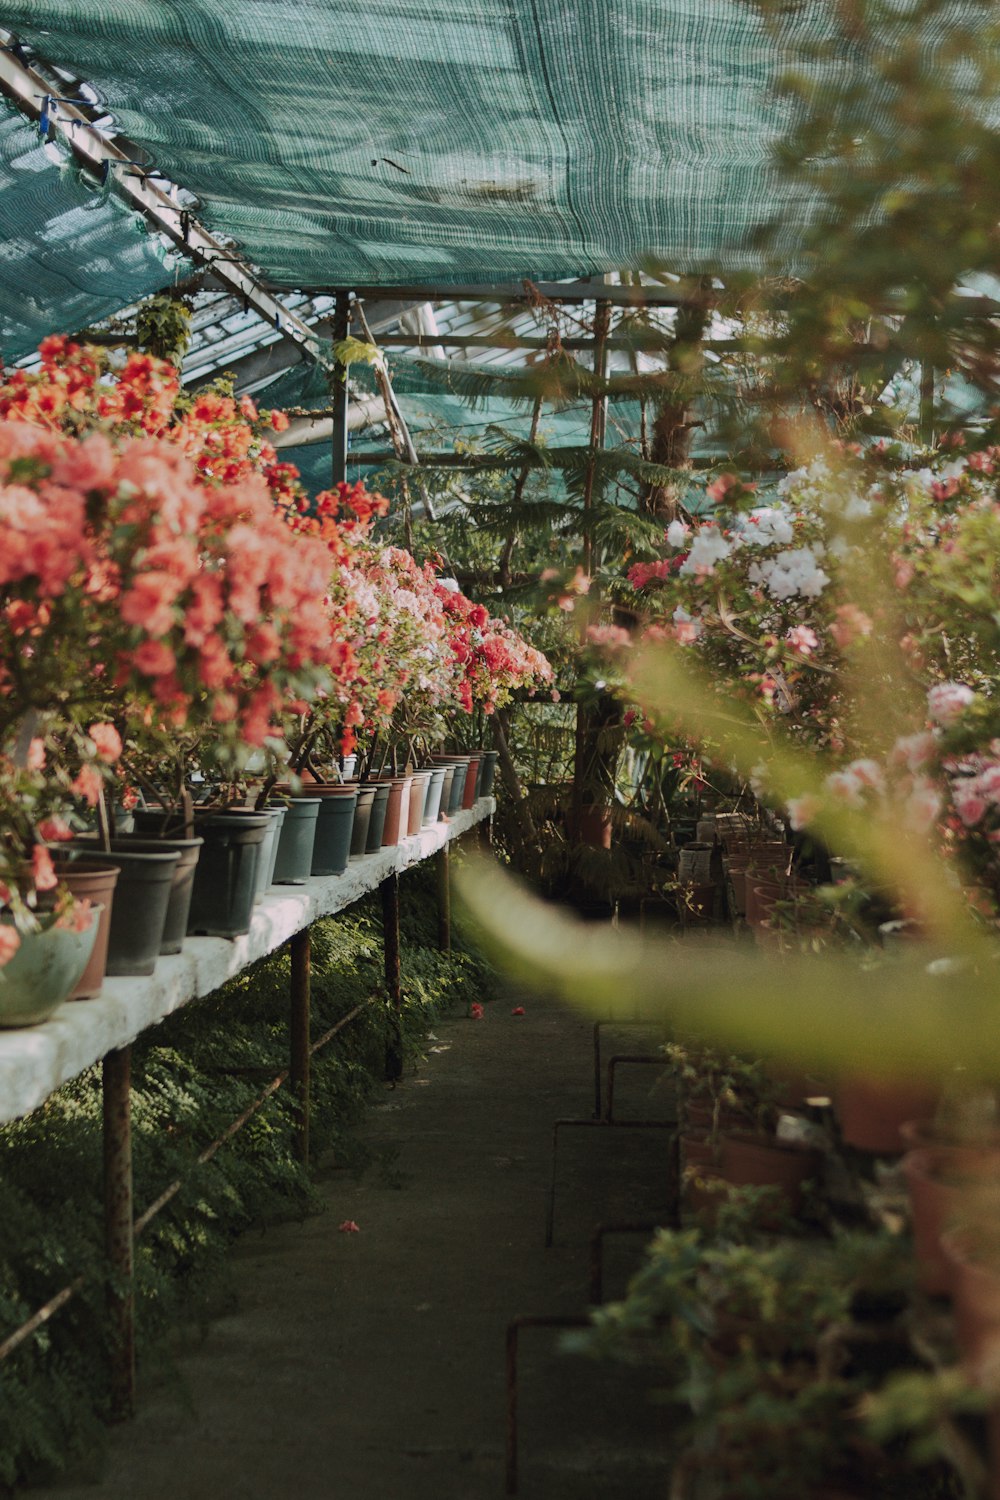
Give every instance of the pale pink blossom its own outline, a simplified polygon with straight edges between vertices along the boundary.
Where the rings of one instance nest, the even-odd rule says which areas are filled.
[[[792,830],[799,831],[809,826],[816,819],[822,808],[822,803],[819,797],[812,794],[804,794],[803,796],[791,799],[787,803],[787,809]]]
[[[928,711],[932,719],[941,724],[947,724],[958,718],[975,697],[973,690],[964,684],[953,682],[945,682],[930,689],[927,696]]]
[[[113,764],[120,758],[123,748],[121,737],[114,725],[108,722],[98,722],[90,725],[88,733],[95,746],[98,757],[107,764]]]
[[[20,947],[21,938],[15,926],[9,923],[0,923],[0,969],[8,963]]]
[[[818,648],[819,641],[815,632],[807,625],[800,624],[791,628],[786,634],[785,638],[792,650],[804,656],[808,656]]]

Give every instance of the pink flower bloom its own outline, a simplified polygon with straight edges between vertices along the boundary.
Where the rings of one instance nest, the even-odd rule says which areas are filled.
[[[142,643],[132,654],[133,664],[139,672],[149,676],[164,676],[173,672],[176,664],[174,654],[164,642],[150,640]]]
[[[44,769],[46,764],[46,756],[44,742],[41,738],[35,737],[30,742],[26,759],[26,766],[29,771],[38,772]]]
[[[121,738],[115,726],[108,722],[100,722],[90,725],[88,732],[89,736],[94,743],[98,757],[107,764],[113,764],[121,757],[123,747]]]
[[[801,797],[790,799],[787,804],[788,815],[792,829],[798,831],[809,826],[815,819],[821,810],[822,806],[821,800],[813,794],[806,794]]]
[[[844,604],[836,610],[837,621],[830,626],[830,632],[839,648],[843,651],[857,640],[871,634],[873,627],[872,619],[863,611],[853,604]]]
[[[908,828],[915,832],[923,833],[929,830],[940,812],[942,803],[941,795],[937,788],[925,778],[918,778],[906,802],[905,819]]]
[[[21,939],[17,930],[12,924],[2,923],[0,927],[0,967],[5,966],[19,949]]]
[[[511,1013],[515,1016],[523,1016],[525,1013],[525,1007],[518,1005],[513,1008]]]
[[[787,632],[785,639],[794,651],[804,656],[809,656],[820,644],[817,635],[808,625],[796,625]]]
[[[75,794],[83,798],[92,806],[96,806],[102,790],[103,782],[99,771],[92,765],[83,765],[72,784],[71,789]]]
[[[947,682],[931,688],[927,696],[928,710],[932,719],[941,724],[947,724],[959,717],[967,706],[973,701],[975,694],[967,685],[953,682]]]
[[[484,1009],[483,1005],[477,1002],[473,1002],[470,1006],[470,1018],[477,1020],[482,1019],[484,1015]]]
[[[42,821],[37,825],[36,832],[39,839],[46,843],[70,840],[73,836],[73,831],[67,822],[61,817],[53,816]]]
[[[926,731],[909,736],[901,736],[895,742],[889,759],[894,766],[905,766],[910,772],[920,771],[934,755],[937,743],[934,734]]]
[[[345,1220],[340,1223],[338,1227],[338,1232],[342,1233],[355,1234],[360,1232],[360,1227],[355,1220]]]
[[[954,803],[959,816],[966,827],[974,827],[981,821],[986,812],[988,804],[980,794],[974,780],[966,784],[960,783],[954,788],[953,795]]]
[[[51,856],[47,848],[40,844],[36,844],[32,852],[32,862],[34,883],[37,890],[42,891],[54,889],[58,882]]]

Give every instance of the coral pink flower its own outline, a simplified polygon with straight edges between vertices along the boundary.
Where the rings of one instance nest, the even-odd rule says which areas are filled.
[[[971,688],[966,685],[954,682],[945,682],[930,689],[927,696],[928,710],[932,719],[941,724],[946,724],[956,719],[973,700],[975,696]]]
[[[58,882],[51,856],[47,848],[40,844],[35,844],[32,855],[33,878],[36,889],[42,891],[54,889]]]
[[[174,671],[176,664],[174,654],[164,642],[150,640],[142,643],[132,654],[132,661],[137,670],[148,676],[164,676]]]
[[[360,1227],[355,1220],[346,1220],[341,1222],[338,1228],[338,1232],[343,1233],[355,1234],[360,1232]]]
[[[39,839],[46,843],[66,841],[72,839],[73,831],[69,824],[61,817],[53,816],[42,821],[37,825],[36,832]]]
[[[72,784],[71,790],[77,795],[83,798],[92,806],[96,806],[101,794],[103,783],[100,773],[93,765],[83,765]]]
[[[108,722],[98,722],[90,725],[88,732],[89,736],[94,743],[99,758],[107,764],[114,764],[121,756],[123,747],[121,738],[115,726]]]
[[[474,1001],[470,1006],[470,1018],[478,1020],[483,1018],[484,1014],[484,1008],[482,1004]]]
[[[36,737],[30,741],[26,761],[27,770],[34,772],[38,772],[44,769],[46,764],[46,756],[44,742],[41,738]]]
[[[525,1007],[518,1005],[513,1008],[511,1014],[515,1016],[523,1016],[525,1013]]]

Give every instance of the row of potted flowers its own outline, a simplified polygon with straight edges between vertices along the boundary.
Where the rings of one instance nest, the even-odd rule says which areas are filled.
[[[76,843],[88,816],[97,818],[96,839],[105,855],[113,852],[105,802],[162,804],[182,826],[187,846],[174,863],[186,870],[202,841],[199,869],[206,867],[206,812],[192,813],[192,787],[206,781],[225,786],[224,805],[252,767],[261,780],[258,814],[286,780],[323,779],[363,732],[383,753],[368,756],[367,772],[412,760],[416,746],[438,743],[477,707],[489,714],[517,688],[550,682],[550,665],[517,631],[459,592],[436,565],[379,542],[373,530],[388,503],[357,485],[307,499],[293,467],[280,462],[267,434],[285,424],[280,413],[262,413],[221,384],[190,397],[173,366],[137,353],[113,369],[106,353],[54,337],[42,343],[38,371],[14,371],[0,385],[0,847],[0,981],[4,981],[25,937],[52,928],[63,948],[85,946],[91,919],[62,888],[52,847]],[[149,850],[147,864],[172,885],[177,875],[163,851]],[[118,879],[118,907],[134,876]]]

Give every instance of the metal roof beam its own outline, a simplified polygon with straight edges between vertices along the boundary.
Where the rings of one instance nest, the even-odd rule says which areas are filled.
[[[636,286],[609,284],[602,280],[594,278],[569,282],[520,282],[500,283],[493,286],[432,284],[370,286],[351,286],[357,298],[372,303],[387,299],[434,303],[472,301],[501,304],[518,303],[537,305],[539,297],[547,301],[567,303],[583,303],[601,299],[618,306],[678,306],[682,300],[682,293],[677,289],[658,284]],[[338,288],[310,287],[311,292],[333,294]],[[269,286],[278,289],[277,284],[269,282]]]
[[[270,291],[248,263],[200,225],[190,211],[172,200],[167,191],[143,171],[110,136],[96,128],[85,110],[73,103],[57,102],[52,82],[37,67],[23,62],[9,50],[0,50],[0,91],[29,119],[37,124],[45,115],[49,135],[60,140],[84,168],[103,181],[110,173],[117,193],[156,230],[164,235],[193,262],[209,270],[226,290],[235,294],[315,363],[328,364],[317,334]]]

